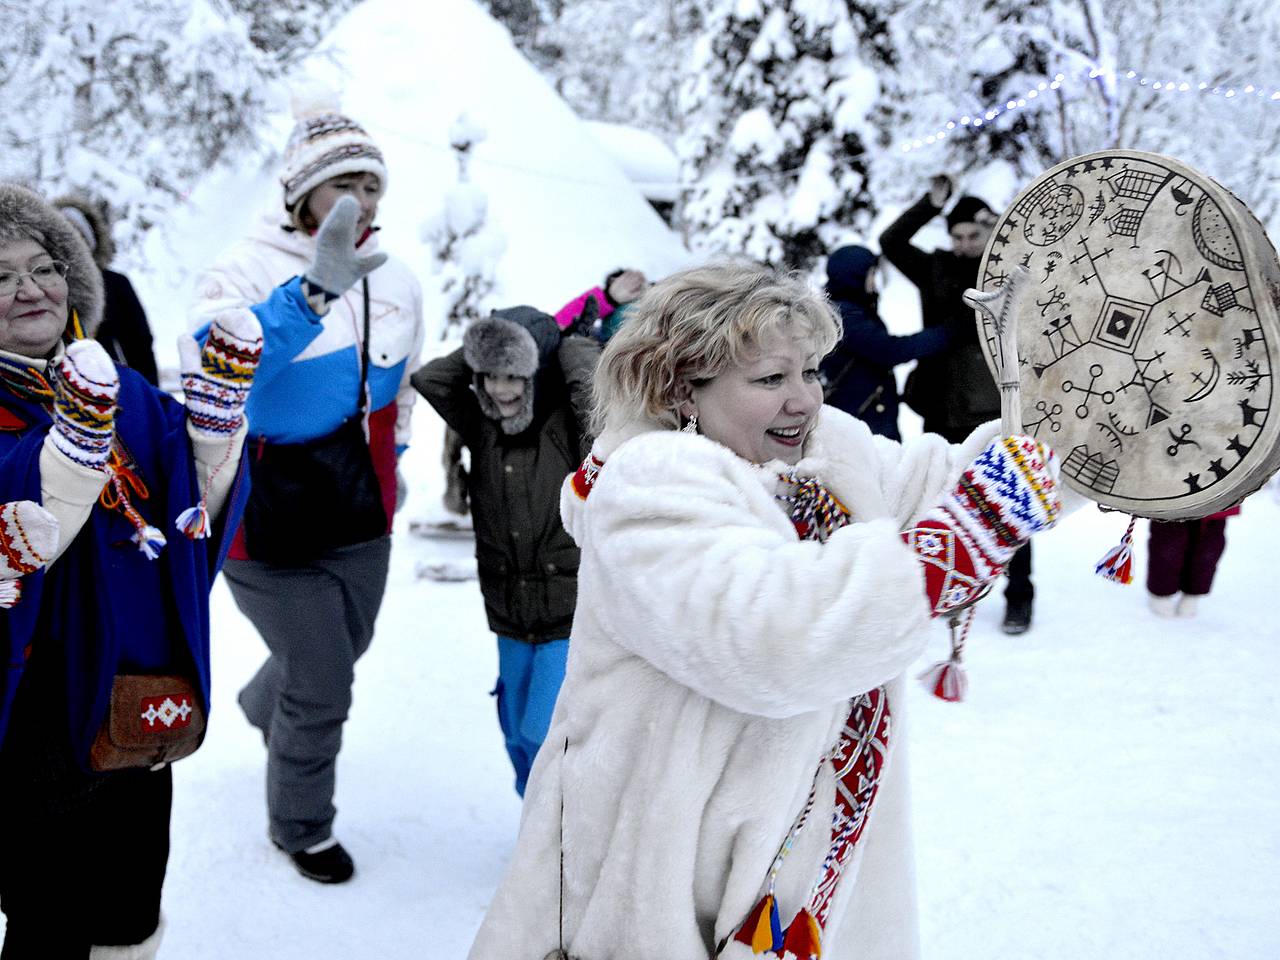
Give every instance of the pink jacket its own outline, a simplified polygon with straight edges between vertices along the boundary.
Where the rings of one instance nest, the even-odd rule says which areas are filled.
[[[589,299],[595,298],[599,309],[598,316],[603,319],[613,312],[615,308],[609,301],[602,288],[597,286],[589,289],[572,300],[559,309],[554,316],[557,324],[561,329],[568,328],[582,313]]]

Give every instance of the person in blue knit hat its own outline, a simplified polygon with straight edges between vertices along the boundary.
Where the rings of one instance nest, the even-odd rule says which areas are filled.
[[[878,255],[861,245],[847,245],[836,250],[828,257],[826,293],[842,317],[842,335],[832,352],[822,361],[821,368],[825,381],[825,402],[865,421],[875,434],[901,440],[898,423],[899,396],[894,371],[896,365],[941,353],[949,343],[949,333],[945,327],[932,327],[910,335],[896,336],[889,333],[878,311]]]

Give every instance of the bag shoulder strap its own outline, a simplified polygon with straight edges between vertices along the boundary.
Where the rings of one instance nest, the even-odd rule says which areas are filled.
[[[364,415],[366,404],[366,385],[369,360],[370,316],[370,297],[368,276],[362,278],[363,306],[363,330],[360,368],[361,372],[358,399],[358,415]]]
[[[855,355],[843,366],[835,377],[829,380],[824,390],[824,401],[829,400],[837,391],[857,363],[858,357]]]

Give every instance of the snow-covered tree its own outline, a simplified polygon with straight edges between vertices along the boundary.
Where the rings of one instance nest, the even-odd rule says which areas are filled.
[[[51,0],[37,5],[5,1],[3,7],[6,28],[0,36],[0,101],[7,107],[0,116],[0,175],[30,183],[49,194],[75,189],[101,196],[125,219],[115,239],[125,249],[218,162],[257,147],[257,128],[283,68],[319,37],[325,23],[351,3],[323,4],[318,0],[287,0],[284,10],[297,12],[300,19],[291,22],[264,0],[141,0],[109,6],[93,0]]]
[[[879,138],[874,122],[881,89],[878,74],[895,64],[884,22],[873,4],[856,0],[717,0],[695,45],[680,105],[689,122],[679,144],[686,190],[682,215],[696,250],[737,252],[774,264],[808,269],[841,236],[865,230],[874,211],[868,187],[868,151]]]
[[[559,48],[545,37],[546,29],[562,11],[565,0],[482,0],[484,6],[491,16],[507,27],[517,48],[533,63],[540,68],[553,73],[561,52]]]
[[[701,27],[708,0],[566,0],[558,17],[542,29],[541,37],[558,52],[555,61],[546,71],[563,97],[583,118],[637,126],[657,134],[672,144],[684,128],[678,93],[693,43]]]
[[[227,0],[231,8],[247,20],[249,41],[258,49],[269,55],[279,68],[286,69],[298,63],[317,46],[342,14],[357,4],[358,0]]]
[[[1206,171],[1239,193],[1266,222],[1276,223],[1280,190],[1280,102],[1269,99],[1280,79],[1280,8],[1267,0],[1132,0],[1120,5],[1096,0],[986,0],[980,5],[958,5],[941,0],[896,1],[888,19],[904,63],[927,65],[927,69],[899,71],[891,80],[892,124],[897,150],[890,150],[876,180],[888,186],[910,183],[914,192],[930,172],[941,169],[963,174],[997,159],[1008,162],[1024,182],[1066,157],[1116,146],[1165,153]],[[939,145],[902,154],[901,144],[940,132],[949,133]]]
[[[497,263],[505,247],[505,240],[487,224],[487,195],[470,179],[469,165],[473,149],[486,138],[485,129],[464,113],[450,128],[450,141],[458,162],[458,182],[446,192],[442,208],[423,224],[421,234],[433,253],[433,273],[439,277],[439,287],[446,306],[440,331],[440,339],[457,338],[469,323],[488,313],[490,298],[495,289]]]

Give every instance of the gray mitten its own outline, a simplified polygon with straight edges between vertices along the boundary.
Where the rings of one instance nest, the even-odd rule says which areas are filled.
[[[338,200],[325,218],[317,233],[315,254],[303,277],[312,286],[321,290],[330,298],[338,298],[361,279],[387,261],[387,255],[381,252],[364,255],[357,253],[355,230],[359,215],[359,205],[353,197],[345,196]]]

